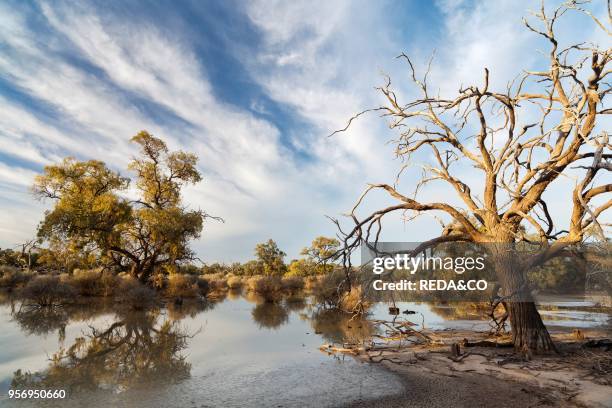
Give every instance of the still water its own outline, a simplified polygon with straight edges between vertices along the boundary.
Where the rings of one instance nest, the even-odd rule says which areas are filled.
[[[318,309],[307,299],[287,299],[278,303],[266,303],[255,297],[231,293],[227,297],[208,303],[196,302],[149,311],[127,311],[99,303],[50,310],[22,307],[18,301],[8,301],[0,306],[0,406],[125,407],[214,407],[271,406],[280,407],[303,406],[330,407],[344,405],[356,400],[401,393],[403,385],[396,376],[378,366],[361,363],[351,357],[329,355],[318,350],[320,346],[327,343],[358,342],[365,340],[374,330],[366,321],[351,320],[345,315]],[[432,329],[450,328],[484,330],[489,328],[481,312],[468,306],[400,303],[399,308],[415,312],[409,316],[417,325]],[[582,301],[568,306],[550,302],[542,307],[543,318],[550,324],[560,327],[609,327],[609,315]],[[20,388],[34,388],[31,381],[43,381],[46,389],[66,389],[68,396],[64,401],[16,402],[5,397],[14,380]],[[372,318],[387,318],[387,305],[379,304],[372,311]]]

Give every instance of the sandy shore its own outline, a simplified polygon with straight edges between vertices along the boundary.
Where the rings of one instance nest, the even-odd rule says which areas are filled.
[[[602,364],[609,364],[612,352],[600,349],[586,349],[581,346],[585,341],[572,341],[568,333],[558,333],[553,336],[561,352],[561,356],[518,356],[509,349],[490,347],[462,347],[462,359],[452,358],[449,345],[469,337],[470,341],[488,338],[485,333],[447,331],[434,333],[438,340],[436,345],[420,345],[407,348],[383,347],[361,350],[358,358],[373,364],[380,364],[400,376],[405,386],[403,392],[399,395],[373,401],[363,400],[346,405],[350,407],[538,407],[544,406],[557,407],[612,407],[612,392],[611,379],[606,366],[602,369]],[[590,333],[591,338],[601,337],[602,333]]]

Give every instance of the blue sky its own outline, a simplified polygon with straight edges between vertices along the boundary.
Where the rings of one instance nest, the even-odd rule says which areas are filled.
[[[123,172],[135,151],[128,139],[143,128],[166,140],[171,148],[197,152],[204,182],[185,191],[187,204],[225,218],[226,224],[208,223],[201,240],[193,244],[204,261],[248,260],[256,243],[272,237],[292,257],[316,235],[333,235],[336,231],[325,215],[337,217],[349,210],[367,182],[391,181],[398,166],[386,141],[391,137],[383,121],[373,116],[358,122],[349,133],[329,138],[330,131],[342,127],[352,114],[381,102],[374,88],[383,82],[382,72],[392,76],[406,96],[413,92],[402,84],[407,68],[394,58],[401,52],[409,53],[422,66],[435,48],[437,64],[431,75],[443,92],[457,89],[461,83],[479,83],[484,65],[492,69],[494,84],[503,85],[523,69],[537,66],[539,56],[534,50],[543,43],[522,27],[519,19],[538,3],[450,1],[412,1],[181,1],[41,2],[7,1],[0,2],[0,247],[9,247],[35,234],[35,229],[49,203],[36,201],[28,191],[36,172],[68,155],[83,159],[96,158]],[[409,226],[394,219],[387,229],[387,239],[417,241],[433,236],[438,229],[436,220],[419,220]],[[568,35],[575,31],[597,40],[599,33],[568,26]],[[563,204],[552,210],[564,217]],[[446,194],[435,189],[427,192],[430,196]],[[371,203],[372,208],[385,202],[380,198]],[[416,172],[404,182],[414,184]]]

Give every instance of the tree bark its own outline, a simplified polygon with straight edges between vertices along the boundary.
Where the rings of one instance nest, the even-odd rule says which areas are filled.
[[[512,337],[515,350],[523,352],[527,350],[540,354],[553,352],[557,351],[546,327],[543,322],[534,302],[527,280],[527,272],[521,262],[520,252],[516,251],[512,244],[495,244],[494,257],[497,276],[501,283],[503,296],[507,305],[511,327]]]
[[[557,351],[547,329],[544,324],[538,311],[533,301],[527,302],[519,301],[515,302],[512,301],[508,303],[509,309],[509,315],[512,332],[512,340],[516,351],[523,351],[526,349],[539,353],[548,353]]]

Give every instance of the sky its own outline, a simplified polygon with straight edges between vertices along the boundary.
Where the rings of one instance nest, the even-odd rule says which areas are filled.
[[[273,238],[291,259],[317,235],[335,236],[336,229],[326,216],[340,217],[349,211],[368,182],[392,182],[399,166],[387,141],[393,137],[384,120],[372,114],[354,122],[348,132],[328,137],[332,131],[344,127],[353,114],[382,103],[377,90],[388,74],[406,96],[410,95],[407,66],[395,57],[402,52],[411,56],[421,70],[435,50],[431,78],[442,92],[456,91],[461,84],[480,84],[484,67],[489,67],[493,86],[503,86],[523,70],[539,66],[545,44],[521,25],[521,19],[540,2],[446,0],[442,1],[176,1],[35,2],[0,1],[0,247],[12,247],[35,235],[36,226],[52,203],[35,200],[30,191],[34,176],[66,156],[103,160],[112,168],[128,176],[127,164],[138,151],[128,140],[143,128],[166,141],[170,149],[197,153],[203,182],[185,189],[185,204],[223,218],[225,222],[206,222],[201,239],[192,245],[203,261],[242,261],[252,257],[255,244]],[[409,224],[392,217],[385,226],[386,240],[418,241],[433,237],[440,229],[436,220],[421,218]],[[577,18],[562,30],[562,35],[579,35],[586,40],[602,41],[602,37],[586,18]],[[567,218],[567,204],[558,199],[551,210],[555,216]],[[406,174],[403,186],[415,185],[420,172]],[[435,199],[448,193],[431,187],[425,194]],[[384,206],[385,197],[375,197],[365,208]],[[604,1],[594,4],[594,13],[604,13]]]

